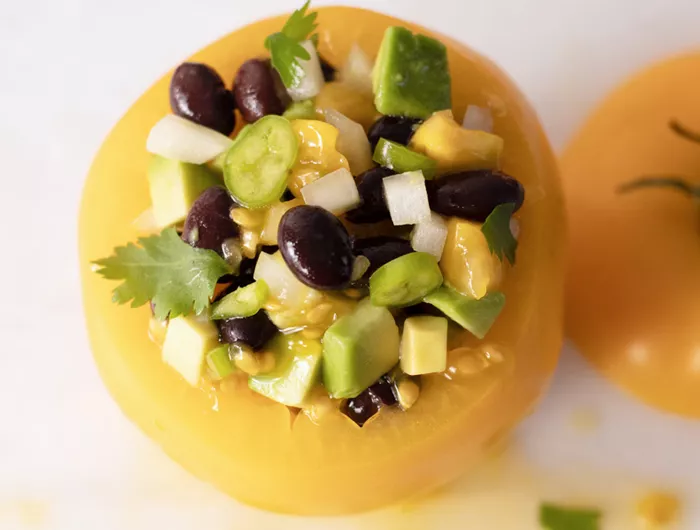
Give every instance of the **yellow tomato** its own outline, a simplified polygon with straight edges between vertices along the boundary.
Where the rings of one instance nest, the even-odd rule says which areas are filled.
[[[299,149],[297,161],[291,172],[289,179],[289,188],[296,197],[301,197],[301,188],[326,174],[341,168],[349,169],[348,160],[335,149],[339,133],[337,128],[325,122],[316,120],[293,120],[292,125],[299,142]]]
[[[465,472],[497,440],[529,412],[545,388],[556,365],[561,339],[563,272],[563,211],[554,158],[533,111],[511,81],[490,62],[449,38],[438,36],[449,50],[455,115],[462,115],[467,103],[480,103],[487,95],[502,100],[508,112],[496,118],[496,129],[506,142],[502,162],[505,171],[517,177],[532,196],[519,212],[521,231],[518,261],[501,287],[509,301],[486,340],[502,354],[470,370],[452,369],[447,376],[436,374],[422,377],[419,400],[406,412],[388,406],[361,429],[334,407],[318,421],[252,392],[244,383],[204,389],[192,388],[161,361],[159,347],[148,339],[149,309],[113,305],[110,298],[114,284],[91,272],[90,261],[111,254],[113,247],[134,240],[137,235],[131,221],[150,204],[145,174],[149,158],[144,146],[150,128],[169,111],[168,96],[169,75],[164,77],[136,102],[108,137],[97,156],[85,186],[80,219],[80,257],[86,315],[91,344],[101,376],[124,412],[174,459],[196,475],[242,501],[265,509],[302,514],[336,514],[367,510],[406,499],[435,488]],[[319,28],[329,39],[321,39],[321,53],[340,64],[355,41],[367,52],[376,52],[385,29],[396,24],[431,35],[425,28],[366,10],[342,7],[318,8]],[[191,60],[210,64],[226,79],[232,79],[239,65],[251,57],[265,56],[264,37],[281,29],[286,17],[277,17],[242,28],[194,55]],[[460,352],[479,352],[483,343],[465,333],[451,337],[450,343],[461,347],[450,357],[457,364]]]
[[[686,416],[700,417],[700,241],[698,204],[678,192],[652,188],[619,194],[619,186],[645,175],[678,175],[697,185],[700,181],[700,145],[681,138],[669,129],[669,120],[676,118],[692,129],[700,130],[700,53],[670,59],[646,70],[617,89],[601,104],[568,147],[562,159],[570,227],[570,263],[567,279],[567,331],[584,356],[602,373],[624,389],[650,405]]]

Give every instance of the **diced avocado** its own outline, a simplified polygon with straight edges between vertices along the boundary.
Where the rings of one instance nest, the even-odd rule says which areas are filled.
[[[164,228],[184,221],[193,203],[205,189],[222,183],[215,174],[205,166],[201,166],[155,156],[150,163],[148,171],[148,179],[154,216],[158,226]]]
[[[467,297],[444,285],[425,297],[424,301],[434,306],[458,324],[480,339],[484,337],[491,327],[505,304],[505,294],[498,292],[490,293],[478,300]]]
[[[435,114],[418,127],[411,139],[410,146],[414,150],[424,154],[437,162],[439,173],[455,171],[461,171],[498,168],[504,144],[503,139],[496,135],[482,131],[465,129],[453,119],[452,111],[446,110]]]
[[[209,373],[213,380],[220,380],[225,378],[236,370],[236,366],[231,359],[229,353],[229,344],[221,344],[207,354],[206,359],[207,365],[209,369]]]
[[[219,345],[218,338],[218,331],[215,325],[206,318],[189,315],[170,319],[162,351],[162,358],[164,362],[179,372],[186,381],[193,386],[197,386],[201,377],[204,367],[204,361],[207,354]]]
[[[290,406],[298,407],[303,404],[307,396],[319,379],[323,348],[318,340],[304,339],[299,332],[291,335],[278,335],[268,344],[267,349],[273,353],[275,358],[275,369],[262,375],[250,376],[248,384],[251,389],[275,401]]]
[[[415,34],[403,27],[390,27],[385,32],[378,55],[373,74],[373,84],[376,108],[381,114],[426,118],[436,111],[451,108],[451,86],[446,47],[438,41],[425,35]]]
[[[417,375],[442,372],[446,369],[447,355],[447,343],[448,323],[447,318],[431,316],[408,317],[404,323],[401,345],[401,357],[400,364],[403,372],[410,375]]]
[[[339,319],[325,332],[323,339],[323,377],[326,388],[332,398],[349,398],[356,397],[399,362],[399,330],[390,311],[386,308],[373,306],[367,298],[359,303],[354,312]]]

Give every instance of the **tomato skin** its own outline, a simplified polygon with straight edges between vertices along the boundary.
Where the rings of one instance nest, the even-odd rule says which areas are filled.
[[[700,52],[668,59],[634,76],[605,98],[564,152],[562,164],[570,228],[570,263],[567,275],[566,331],[586,358],[608,379],[649,405],[684,416],[700,418],[700,243],[698,204],[678,192],[661,189],[638,190],[620,196],[618,186],[647,175],[677,175],[700,185],[700,144],[691,142],[670,131],[669,121],[674,118],[692,130],[700,130]]]
[[[452,337],[451,345],[479,356],[483,347],[499,351],[498,362],[484,363],[480,370],[458,371],[459,359],[451,358],[451,372],[423,377],[420,399],[408,412],[386,408],[361,429],[336,410],[324,416],[318,425],[302,414],[292,418],[288,409],[248,390],[244,382],[227,381],[221,388],[191,388],[160,360],[158,347],[147,339],[148,308],[133,309],[112,305],[110,292],[114,285],[91,272],[90,261],[110,254],[114,246],[137,238],[131,221],[150,205],[144,172],[150,158],[144,147],[149,128],[168,111],[168,74],[136,102],[108,137],[95,160],[85,187],[80,220],[80,256],[85,310],[92,349],[102,378],[124,412],[175,460],[195,474],[245,503],[275,511],[299,514],[337,514],[363,511],[408,499],[435,488],[459,476],[483,454],[489,444],[511,430],[531,408],[546,387],[557,361],[562,339],[562,310],[564,231],[563,209],[553,154],[532,110],[513,84],[494,65],[452,40],[438,36],[449,47],[455,116],[461,119],[467,104],[494,106],[496,132],[505,138],[504,171],[517,177],[526,188],[526,201],[518,216],[521,232],[517,266],[507,271],[503,289],[508,299],[505,310],[483,343],[465,334]],[[331,7],[318,9],[321,32],[321,53],[334,64],[340,64],[355,40],[368,52],[376,53],[385,27],[399,24],[431,35],[427,29],[362,9]],[[232,79],[237,67],[248,58],[264,55],[263,37],[279,30],[286,17],[277,17],[242,28],[194,55],[192,60],[212,65],[224,79]]]

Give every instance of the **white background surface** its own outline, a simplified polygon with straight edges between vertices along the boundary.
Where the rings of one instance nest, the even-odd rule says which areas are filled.
[[[531,529],[537,498],[587,500],[607,508],[607,528],[626,528],[634,496],[648,486],[667,486],[682,493],[688,510],[685,528],[699,529],[700,461],[695,452],[700,440],[700,425],[661,415],[627,399],[595,376],[576,355],[566,352],[551,394],[520,430],[514,446],[523,457],[518,466],[486,470],[480,480],[466,482],[410,511],[332,521],[284,519],[243,508],[186,475],[123,418],[102,387],[90,357],[82,321],[77,264],[76,221],[80,190],[92,157],[108,131],[130,105],[161,73],[210,41],[258,17],[296,8],[298,1],[192,0],[119,0],[54,0],[13,2],[0,0],[0,235],[0,295],[0,528],[103,529],[167,529],[308,528],[409,528],[413,527]],[[595,102],[618,81],[642,65],[673,52],[700,46],[700,2],[694,0],[366,0],[352,2],[419,22],[460,39],[494,58],[513,76],[534,103],[556,148],[560,148]],[[595,415],[601,426],[586,435],[573,427],[571,417],[583,410]],[[465,526],[468,519],[479,516],[490,522]],[[517,518],[501,523],[504,511],[515,511]]]

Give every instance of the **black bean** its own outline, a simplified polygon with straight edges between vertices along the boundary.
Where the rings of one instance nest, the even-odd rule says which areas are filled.
[[[410,242],[401,238],[389,236],[379,236],[375,237],[353,240],[353,249],[355,254],[365,256],[370,262],[369,267],[361,280],[366,281],[378,268],[391,261],[406,254],[413,252]]]
[[[278,234],[278,241],[281,254],[290,269],[302,283],[314,288],[324,290],[336,290],[345,288],[350,284],[354,260],[350,237],[345,227],[333,214],[320,207],[304,205],[295,207],[285,213],[280,222]]]
[[[233,200],[224,188],[216,186],[205,190],[195,201],[186,218],[182,239],[194,247],[214,250],[223,256],[222,244],[225,240],[237,237],[240,231],[230,216],[230,211],[235,205]]]
[[[173,112],[177,115],[209,128],[216,130],[225,135],[231,134],[235,127],[234,99],[232,94],[226,87],[223,81],[216,71],[207,65],[199,63],[183,63],[175,71],[171,79],[170,88],[170,104]]]
[[[336,68],[323,58],[321,56],[320,61],[321,67],[323,74],[324,79],[327,83],[335,80],[337,72]]]
[[[269,60],[252,59],[245,62],[239,69],[235,77],[233,90],[236,103],[245,121],[252,123],[265,116],[271,114],[281,115],[289,104],[290,99],[278,73],[273,69]]]
[[[242,318],[235,318],[219,321],[217,321],[221,341],[225,343],[242,343],[247,345],[255,350],[262,348],[278,331],[265,312],[261,310],[254,315]]]
[[[349,221],[355,224],[376,223],[391,218],[384,197],[383,186],[382,182],[385,177],[395,174],[392,170],[380,167],[370,169],[356,178],[358,191],[362,201],[361,205],[345,214],[345,218]]]
[[[422,121],[419,119],[400,116],[381,116],[370,128],[368,132],[368,136],[373,152],[380,138],[384,138],[407,146],[411,138],[417,127]]]
[[[342,412],[346,415],[361,427],[373,416],[378,413],[381,406],[381,401],[372,393],[368,389],[356,397],[347,400],[342,408]]]
[[[499,171],[491,170],[479,170],[446,175],[431,182],[428,188],[428,192],[431,209],[436,212],[448,216],[454,216],[473,221],[483,222],[497,205],[508,203],[515,203],[515,212],[522,206],[524,199],[524,188],[517,180]]]
[[[220,298],[234,291],[240,287],[243,287],[252,283],[255,281],[254,276],[254,270],[257,263],[257,256],[253,259],[242,259],[238,275],[228,274],[219,279],[218,283],[226,283],[230,284],[222,294],[218,297]]]
[[[389,406],[396,404],[397,402],[396,396],[394,392],[394,384],[388,375],[384,375],[373,385],[367,390],[380,400],[382,404]]]

